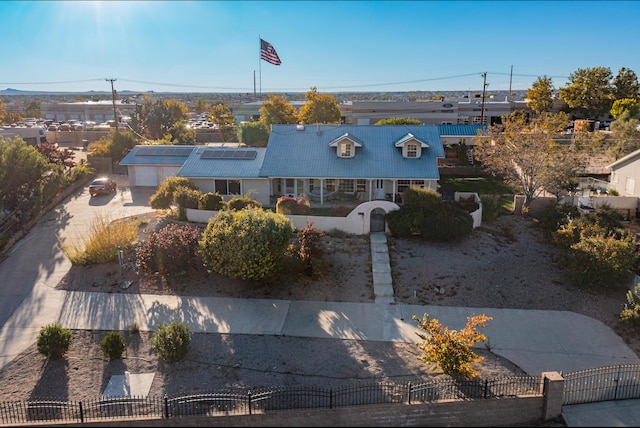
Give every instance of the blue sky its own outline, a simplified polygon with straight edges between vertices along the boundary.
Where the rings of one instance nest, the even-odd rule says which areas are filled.
[[[116,90],[168,92],[305,92],[314,86],[321,92],[482,90],[484,71],[487,75],[488,90],[527,90],[538,76],[549,75],[557,89],[565,85],[570,74],[581,68],[609,67],[614,77],[622,66],[640,75],[640,30],[640,1],[623,1],[255,1],[0,1],[0,32],[1,36],[0,89],[51,91],[110,91],[111,85],[104,79],[113,79]],[[259,59],[259,37],[273,44],[283,64],[278,67]]]

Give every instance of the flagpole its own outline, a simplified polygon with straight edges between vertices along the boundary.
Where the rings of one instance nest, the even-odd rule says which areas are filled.
[[[259,35],[259,46],[260,44],[259,53],[259,93],[260,99],[262,99],[262,95],[261,76],[261,38]]]

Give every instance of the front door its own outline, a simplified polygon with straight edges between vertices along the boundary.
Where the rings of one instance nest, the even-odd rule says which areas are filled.
[[[375,199],[384,200],[385,198],[384,180],[375,180]]]

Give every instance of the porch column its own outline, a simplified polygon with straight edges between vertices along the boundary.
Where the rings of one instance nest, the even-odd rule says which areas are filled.
[[[322,177],[320,180],[320,199],[321,205],[322,207],[324,203],[323,196],[324,184],[324,180]]]
[[[370,179],[369,180],[369,202],[371,202],[372,198],[372,181],[374,180]]]
[[[397,186],[397,181],[395,178],[393,181],[392,189],[393,193],[392,196],[392,200],[395,204],[396,200]]]

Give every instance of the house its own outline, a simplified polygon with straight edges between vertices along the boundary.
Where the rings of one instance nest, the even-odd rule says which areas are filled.
[[[157,186],[168,176],[188,177],[203,192],[217,192],[225,198],[248,193],[265,206],[273,206],[278,196],[287,195],[297,197],[301,195],[321,205],[335,199],[358,201],[386,200],[399,203],[403,192],[412,185],[437,190],[439,176],[437,159],[444,156],[440,126],[410,125],[386,126],[364,125],[273,125],[267,148],[258,148],[234,145],[174,146],[136,146],[119,163],[127,168],[131,186]]]
[[[617,191],[622,196],[633,196],[640,197],[640,150],[637,150],[609,164],[605,168],[610,170],[609,188]]]

